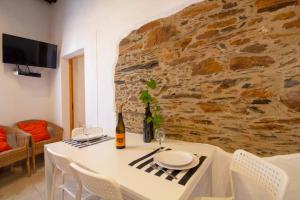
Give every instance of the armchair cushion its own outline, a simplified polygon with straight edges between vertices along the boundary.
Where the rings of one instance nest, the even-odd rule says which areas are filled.
[[[6,151],[11,149],[13,148],[9,146],[7,142],[6,137],[5,131],[4,129],[0,127],[0,152]]]
[[[0,152],[2,152],[12,149],[12,147],[11,147],[5,142],[0,142]]]
[[[6,136],[5,131],[1,126],[0,128],[0,142],[1,142],[5,141],[6,143]]]
[[[22,130],[26,132],[27,132],[32,135],[32,138],[34,142],[37,142],[50,139],[50,136],[48,132],[47,126],[47,122],[43,120],[35,120],[37,121],[20,122],[18,123],[18,127]]]

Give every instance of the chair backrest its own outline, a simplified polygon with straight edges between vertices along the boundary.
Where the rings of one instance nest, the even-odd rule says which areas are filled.
[[[233,155],[233,156],[230,168],[231,172],[232,184],[233,195],[236,196],[237,192],[236,186],[233,178],[233,174],[235,173],[252,181],[252,183],[256,184],[266,192],[270,196],[272,200],[283,200],[286,190],[288,183],[288,176],[283,170],[276,166],[250,153],[243,150],[236,150]]]
[[[83,128],[74,128],[72,131],[71,138],[74,138],[76,136],[84,134],[83,133]]]
[[[89,134],[95,134],[93,133],[97,134],[101,134],[103,131],[103,129],[101,127],[88,127],[90,128],[86,128],[86,130],[88,133]]]
[[[75,163],[71,163],[70,165],[74,172],[78,177],[82,185],[86,190],[95,195],[106,200],[120,200],[124,199],[122,197],[120,188],[118,184],[112,179],[108,177],[106,177],[100,174],[93,172],[82,167]]]
[[[95,133],[96,134],[101,134],[103,131],[104,130],[100,127],[93,127],[85,128],[81,127],[79,128],[74,128],[72,131],[72,138],[74,138],[76,136],[84,134],[84,131],[88,132],[89,136],[90,135]]]
[[[55,167],[56,167],[63,172],[68,174],[72,174],[72,170],[70,166],[71,160],[67,157],[61,154],[55,152],[48,148],[47,147],[47,151],[50,155],[50,159],[54,162]]]

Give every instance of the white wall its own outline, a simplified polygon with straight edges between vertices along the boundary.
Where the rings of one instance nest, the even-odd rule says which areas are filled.
[[[44,69],[38,68],[37,71],[42,72],[42,78],[35,78],[20,76],[16,76],[12,74],[12,70],[15,69],[15,65],[2,64],[2,33],[6,33],[19,36],[47,42],[50,42],[50,27],[49,20],[51,17],[51,8],[47,3],[40,0],[0,0],[0,32],[1,36],[0,45],[0,125],[10,125],[19,120],[30,119],[35,118],[53,121],[53,97],[51,91],[53,81],[52,78],[55,70]]]
[[[113,134],[115,127],[114,82],[114,73],[115,65],[117,61],[119,41],[133,30],[146,23],[154,19],[167,16],[180,10],[190,4],[198,2],[200,0],[103,0],[90,0],[86,1],[78,0],[60,0],[54,6],[54,15],[52,25],[52,36],[54,40],[62,44],[61,57],[66,56],[79,49],[84,48],[85,60],[85,75],[86,87],[85,91],[86,97],[86,118],[87,124],[94,125],[101,125],[105,130]],[[64,66],[65,60],[62,59],[62,70],[56,75],[60,80],[63,87]],[[57,96],[57,101],[62,101],[62,104],[67,99],[62,97],[63,93],[59,88],[55,89]]]

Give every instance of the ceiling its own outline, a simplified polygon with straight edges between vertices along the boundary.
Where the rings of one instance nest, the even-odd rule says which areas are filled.
[[[52,3],[56,3],[58,1],[56,0],[44,0],[50,4]]]

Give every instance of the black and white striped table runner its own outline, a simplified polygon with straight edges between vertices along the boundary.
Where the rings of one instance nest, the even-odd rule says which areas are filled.
[[[115,138],[105,135],[102,136],[98,138],[89,140],[89,143],[85,141],[78,141],[70,139],[64,140],[62,141],[64,142],[75,147],[82,148],[90,146],[106,141],[114,139]]]
[[[200,167],[206,158],[206,156],[200,156],[199,159],[199,164],[193,168],[192,168],[188,170],[169,170],[166,168],[162,168],[164,169],[162,170],[158,170],[151,167],[151,164],[154,160],[154,155],[161,149],[167,151],[172,149],[166,148],[168,149],[162,148],[158,148],[150,153],[139,158],[135,160],[128,164],[131,166],[144,171],[147,173],[149,173],[153,174],[158,177],[164,178],[169,181],[173,181],[173,176],[177,177],[177,183],[184,186],[190,179]],[[162,171],[167,170],[173,175],[171,176],[169,175],[163,176],[164,172]]]

